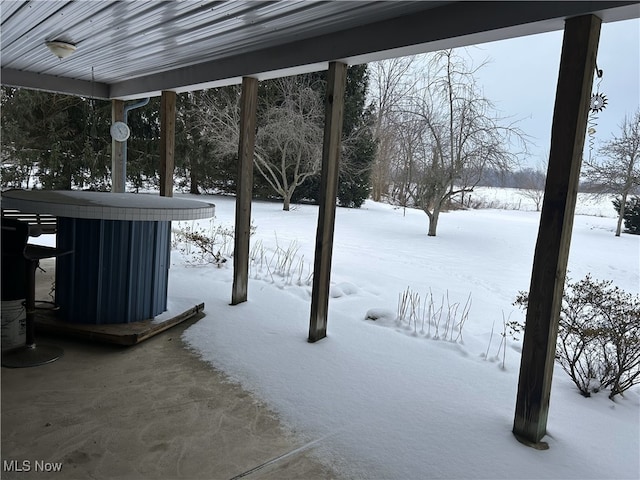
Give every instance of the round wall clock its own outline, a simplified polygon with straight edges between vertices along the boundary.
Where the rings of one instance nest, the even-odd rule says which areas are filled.
[[[127,124],[121,121],[115,121],[110,128],[110,132],[113,139],[118,142],[125,142],[129,138],[130,134],[130,130]]]

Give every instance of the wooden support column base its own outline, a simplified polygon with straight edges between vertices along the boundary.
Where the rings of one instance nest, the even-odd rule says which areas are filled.
[[[532,442],[532,441],[514,432],[514,435],[517,440],[521,443],[529,447],[539,450],[548,450],[549,446],[547,442],[540,441],[536,442]]]

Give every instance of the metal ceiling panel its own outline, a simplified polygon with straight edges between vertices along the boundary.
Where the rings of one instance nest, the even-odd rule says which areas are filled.
[[[0,24],[12,16],[23,4],[22,2],[16,1],[7,0],[0,3]]]
[[[37,2],[38,6],[48,7],[48,9],[40,8],[48,14],[41,22],[32,24],[28,23],[33,15],[28,15],[23,18],[19,14],[29,8],[22,8],[17,13],[20,18],[14,20],[13,16],[8,22],[19,21],[19,28],[2,26],[2,48],[3,66],[20,69],[44,60],[53,60],[47,64],[54,65],[59,62],[53,57],[45,46],[45,41],[60,40],[77,43],[69,33],[80,20],[94,14],[95,8],[88,2],[78,5],[71,2]],[[46,72],[46,65],[42,66],[41,74]]]
[[[223,2],[172,1],[130,2],[115,1],[71,2],[12,2],[3,24],[2,67],[12,69],[89,80],[94,76],[97,81],[111,83],[161,71],[240,53],[257,46],[262,48],[286,43],[290,38],[307,38],[381,18],[393,11],[408,11],[419,6],[408,2],[390,2],[289,0],[276,2],[237,1]],[[58,62],[43,45],[46,40],[64,40],[75,44],[79,48],[72,57]]]
[[[135,32],[124,32],[116,39],[110,39],[112,55],[102,55],[101,69],[104,75],[110,76],[110,80],[135,76],[139,72],[146,72],[154,65],[153,72],[171,65],[182,65],[195,62],[202,58],[215,58],[216,46],[226,40],[218,40],[219,32],[238,30],[246,26],[247,22],[242,18],[258,8],[255,4],[248,7],[240,1],[235,5],[223,4],[224,11],[219,13],[217,10],[204,15],[200,12],[194,15],[173,20],[168,24],[159,23],[152,18],[138,19],[135,23],[141,27]],[[100,32],[90,39],[98,43],[103,42]],[[267,18],[271,12],[260,12],[259,18]],[[131,59],[134,63],[123,62],[123,55]],[[306,2],[287,2],[289,11],[293,4]],[[57,69],[45,73],[58,74]],[[173,32],[171,36],[166,35],[169,29]]]
[[[420,51],[477,41],[486,41],[560,28],[566,16],[597,12],[617,18],[636,18],[640,16],[639,1],[527,2],[388,1],[330,1],[308,0],[250,1],[185,0],[181,1],[51,0],[9,1],[0,2],[1,55],[2,81],[7,84],[82,94],[97,90],[102,95],[132,98],[166,89],[184,90],[193,85],[235,81],[245,75],[268,78],[282,72],[293,73],[318,68],[333,60],[364,62],[388,56]],[[46,40],[64,40],[77,45],[76,53],[63,60],[56,59],[45,46]],[[483,32],[495,32],[490,35],[478,36]]]
[[[157,32],[152,32],[144,37],[144,43],[133,44],[133,49],[141,52],[137,58],[134,69],[128,67],[128,75],[134,77],[167,68],[190,65],[203,60],[211,61],[224,56],[242,53],[253,47],[263,48],[280,44],[288,38],[304,39],[312,36],[317,32],[325,33],[342,28],[346,23],[353,24],[367,21],[374,14],[378,14],[382,9],[371,12],[366,2],[334,2],[330,4],[322,3],[323,9],[321,18],[317,10],[311,11],[312,3],[307,1],[282,3],[244,12],[243,15],[251,14],[256,18],[250,20],[238,17],[217,21],[205,30],[191,25],[181,31],[178,25],[172,25],[176,32],[167,42],[156,41]],[[124,68],[121,58],[115,57],[102,63],[102,68],[106,68],[113,77],[119,77],[119,67]],[[378,4],[386,9],[391,6]],[[358,16],[353,13],[357,11],[363,14]],[[58,73],[54,70],[46,73]]]
[[[5,46],[10,46],[20,38],[28,39],[33,29],[37,29],[42,23],[53,22],[57,19],[56,15],[57,11],[64,7],[64,2],[39,2],[31,4],[22,3],[5,22],[4,18],[1,26],[2,30],[3,51]]]

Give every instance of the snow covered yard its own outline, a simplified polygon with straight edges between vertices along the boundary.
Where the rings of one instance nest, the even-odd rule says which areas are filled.
[[[471,478],[548,478],[553,479],[640,478],[640,389],[636,387],[614,403],[604,393],[583,399],[561,368],[556,366],[548,424],[549,451],[539,451],[523,446],[511,435],[522,337],[508,341],[504,359],[499,349],[503,317],[524,321],[524,313],[511,305],[519,290],[528,290],[540,213],[529,211],[485,210],[457,211],[443,214],[436,238],[427,238],[427,217],[421,211],[396,209],[388,205],[367,202],[361,210],[337,209],[328,338],[314,344],[307,343],[311,288],[306,279],[312,267],[318,207],[302,205],[284,213],[278,203],[254,202],[252,214],[256,231],[251,240],[256,263],[250,271],[249,302],[230,307],[232,264],[197,266],[187,265],[181,252],[173,250],[169,287],[171,296],[196,298],[205,302],[207,316],[185,331],[185,340],[206,360],[269,404],[292,430],[308,440],[311,451],[349,477],[373,479]],[[576,281],[591,272],[594,278],[610,280],[629,292],[638,293],[640,273],[640,236],[614,237],[615,219],[608,217],[577,215],[569,263],[570,277]],[[433,327],[395,323],[399,296],[408,287],[419,294],[422,302],[432,294],[436,306],[458,304],[458,317],[470,296],[471,304],[461,340],[452,332],[436,341]],[[214,196],[217,219],[200,223],[203,229],[234,225],[234,197]],[[278,274],[277,261],[284,263],[284,275]]]

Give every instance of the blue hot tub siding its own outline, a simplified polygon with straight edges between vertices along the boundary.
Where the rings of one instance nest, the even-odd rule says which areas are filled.
[[[58,218],[58,247],[73,249],[74,254],[58,259],[56,271],[56,301],[61,310],[61,316],[67,321],[74,323],[103,324],[128,323],[153,318],[167,309],[167,285],[170,249],[170,222],[134,221]]]

